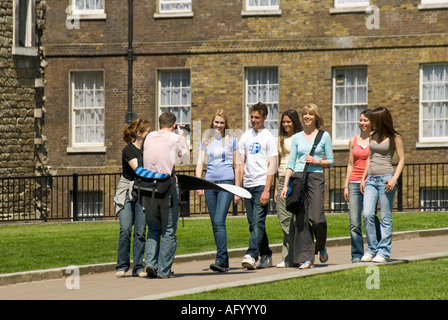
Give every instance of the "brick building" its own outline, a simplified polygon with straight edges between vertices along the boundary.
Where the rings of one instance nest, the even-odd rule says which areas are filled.
[[[283,111],[290,108],[299,108],[311,102],[320,106],[325,116],[325,128],[332,134],[336,165],[346,165],[348,139],[357,132],[358,113],[363,109],[385,106],[391,110],[397,129],[403,136],[407,162],[446,162],[448,152],[448,0],[322,0],[318,1],[282,0],[253,1],[249,0],[134,0],[133,5],[133,84],[132,107],[137,116],[151,120],[152,129],[156,128],[158,115],[165,110],[176,112],[179,123],[193,125],[193,121],[201,121],[203,131],[210,120],[210,116],[219,108],[224,108],[233,120],[233,127],[246,130],[248,125],[248,106],[260,100],[269,105],[270,113],[267,124],[272,129],[278,128],[278,119]],[[49,160],[53,173],[118,172],[121,165],[121,151],[124,146],[121,136],[128,105],[128,1],[116,0],[47,0],[46,30],[42,38],[48,65],[45,70],[46,111],[43,132]],[[201,136],[196,123],[190,138]]]

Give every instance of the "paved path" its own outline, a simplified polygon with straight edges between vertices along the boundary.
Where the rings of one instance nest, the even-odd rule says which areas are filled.
[[[3,283],[0,287],[0,300],[26,300],[30,299],[49,300],[78,300],[145,299],[152,300],[215,289],[267,282],[347,269],[361,266],[350,262],[350,247],[348,238],[328,239],[328,250],[330,258],[327,264],[323,265],[317,263],[316,268],[308,270],[301,270],[294,268],[270,268],[262,270],[250,271],[241,267],[241,262],[244,251],[240,249],[232,250],[230,262],[230,271],[226,273],[216,273],[210,270],[209,266],[213,261],[213,254],[199,255],[191,255],[178,257],[173,267],[176,277],[172,279],[162,279],[136,278],[129,276],[117,279],[114,271],[100,272],[102,266],[91,267],[94,273],[83,275],[79,277],[79,289],[67,290],[67,283],[73,287],[74,283],[70,278],[63,278],[12,284],[5,284],[8,280],[17,278],[17,274],[3,275]],[[444,257],[448,257],[448,229],[437,229],[437,230],[409,232],[394,234],[391,262],[397,262]],[[274,265],[280,261],[280,246],[273,246],[275,251],[273,255]],[[46,273],[50,271],[38,271],[33,274]],[[113,271],[113,263],[107,267]]]

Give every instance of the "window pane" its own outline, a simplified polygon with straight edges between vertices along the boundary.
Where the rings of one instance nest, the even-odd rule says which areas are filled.
[[[447,125],[448,115],[446,109],[446,104],[448,104],[448,98],[447,94],[448,80],[447,72],[448,66],[447,64],[436,64],[432,65],[422,65],[422,82],[420,87],[422,100],[420,101],[422,116],[421,131],[421,135],[426,138],[435,137],[433,138],[448,137],[448,132]]]
[[[180,125],[191,124],[191,87],[190,72],[187,70],[177,70],[171,71],[159,71],[159,92],[160,98],[159,113],[167,112],[168,111],[173,113],[176,117],[177,123]],[[188,136],[186,141],[189,141]]]
[[[163,11],[191,11],[191,0],[159,0],[160,4],[160,10]]]
[[[334,109],[335,119],[334,117],[335,131],[334,136],[336,140],[348,140],[357,133],[358,129],[359,114],[363,110],[367,108],[367,68],[363,67],[357,68],[338,68],[334,70],[334,90],[333,90],[335,97]]]
[[[266,128],[273,129],[278,129],[278,119],[279,115],[278,108],[279,95],[278,76],[278,68],[248,68],[246,72],[247,83],[246,92],[247,105],[246,106],[247,112],[246,116],[247,122],[247,127],[251,128],[249,110],[252,105],[261,102],[266,104],[268,108],[268,117],[265,123]]]
[[[77,144],[103,144],[104,142],[104,128],[104,88],[102,72],[72,72],[73,94],[73,103],[72,107],[73,117],[73,143],[76,147]],[[102,134],[97,134],[98,131]]]

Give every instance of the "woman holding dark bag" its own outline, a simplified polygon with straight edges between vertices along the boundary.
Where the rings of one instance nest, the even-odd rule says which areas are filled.
[[[301,200],[293,212],[293,224],[295,228],[295,234],[294,239],[290,239],[290,247],[292,251],[294,264],[299,264],[299,268],[306,269],[314,267],[315,254],[319,253],[321,263],[328,262],[328,254],[326,249],[327,225],[324,210],[324,187],[325,181],[323,168],[332,166],[334,162],[331,138],[328,132],[322,131],[323,123],[323,118],[319,109],[315,104],[307,104],[302,111],[304,130],[294,135],[291,146],[290,156],[285,176],[285,181],[281,196],[282,200],[287,197],[290,179],[296,185],[289,196],[295,198],[301,195]],[[303,195],[298,189],[298,180],[304,176]],[[321,130],[322,134],[320,141],[316,138]],[[314,238],[316,238],[316,243],[314,246]]]

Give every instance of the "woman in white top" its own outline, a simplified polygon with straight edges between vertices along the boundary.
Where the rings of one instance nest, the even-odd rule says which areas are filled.
[[[221,109],[216,112],[211,121],[210,125],[210,129],[203,133],[205,137],[201,143],[198,160],[196,168],[196,177],[202,178],[203,164],[207,164],[207,170],[205,175],[205,179],[216,183],[227,184],[234,184],[236,179],[238,180],[239,171],[233,169],[233,166],[238,148],[238,143],[235,137],[230,136],[228,131],[231,127],[228,117],[224,110]],[[229,267],[229,258],[227,248],[227,242],[226,219],[229,207],[234,197],[232,194],[225,191],[207,190],[196,190],[199,196],[205,195],[206,203],[209,210],[217,251],[215,263],[211,264],[210,267],[213,271],[222,272],[228,271]]]
[[[293,135],[303,130],[301,125],[299,116],[296,110],[290,109],[282,113],[281,122],[281,126],[279,131],[278,148],[279,155],[278,158],[278,169],[275,182],[276,183],[274,199],[277,205],[277,211],[278,219],[284,235],[282,250],[282,261],[276,266],[280,268],[288,266],[290,262],[288,258],[290,231],[290,225],[292,213],[286,210],[285,200],[281,200],[280,196],[284,183],[286,168],[289,158],[292,139]]]

